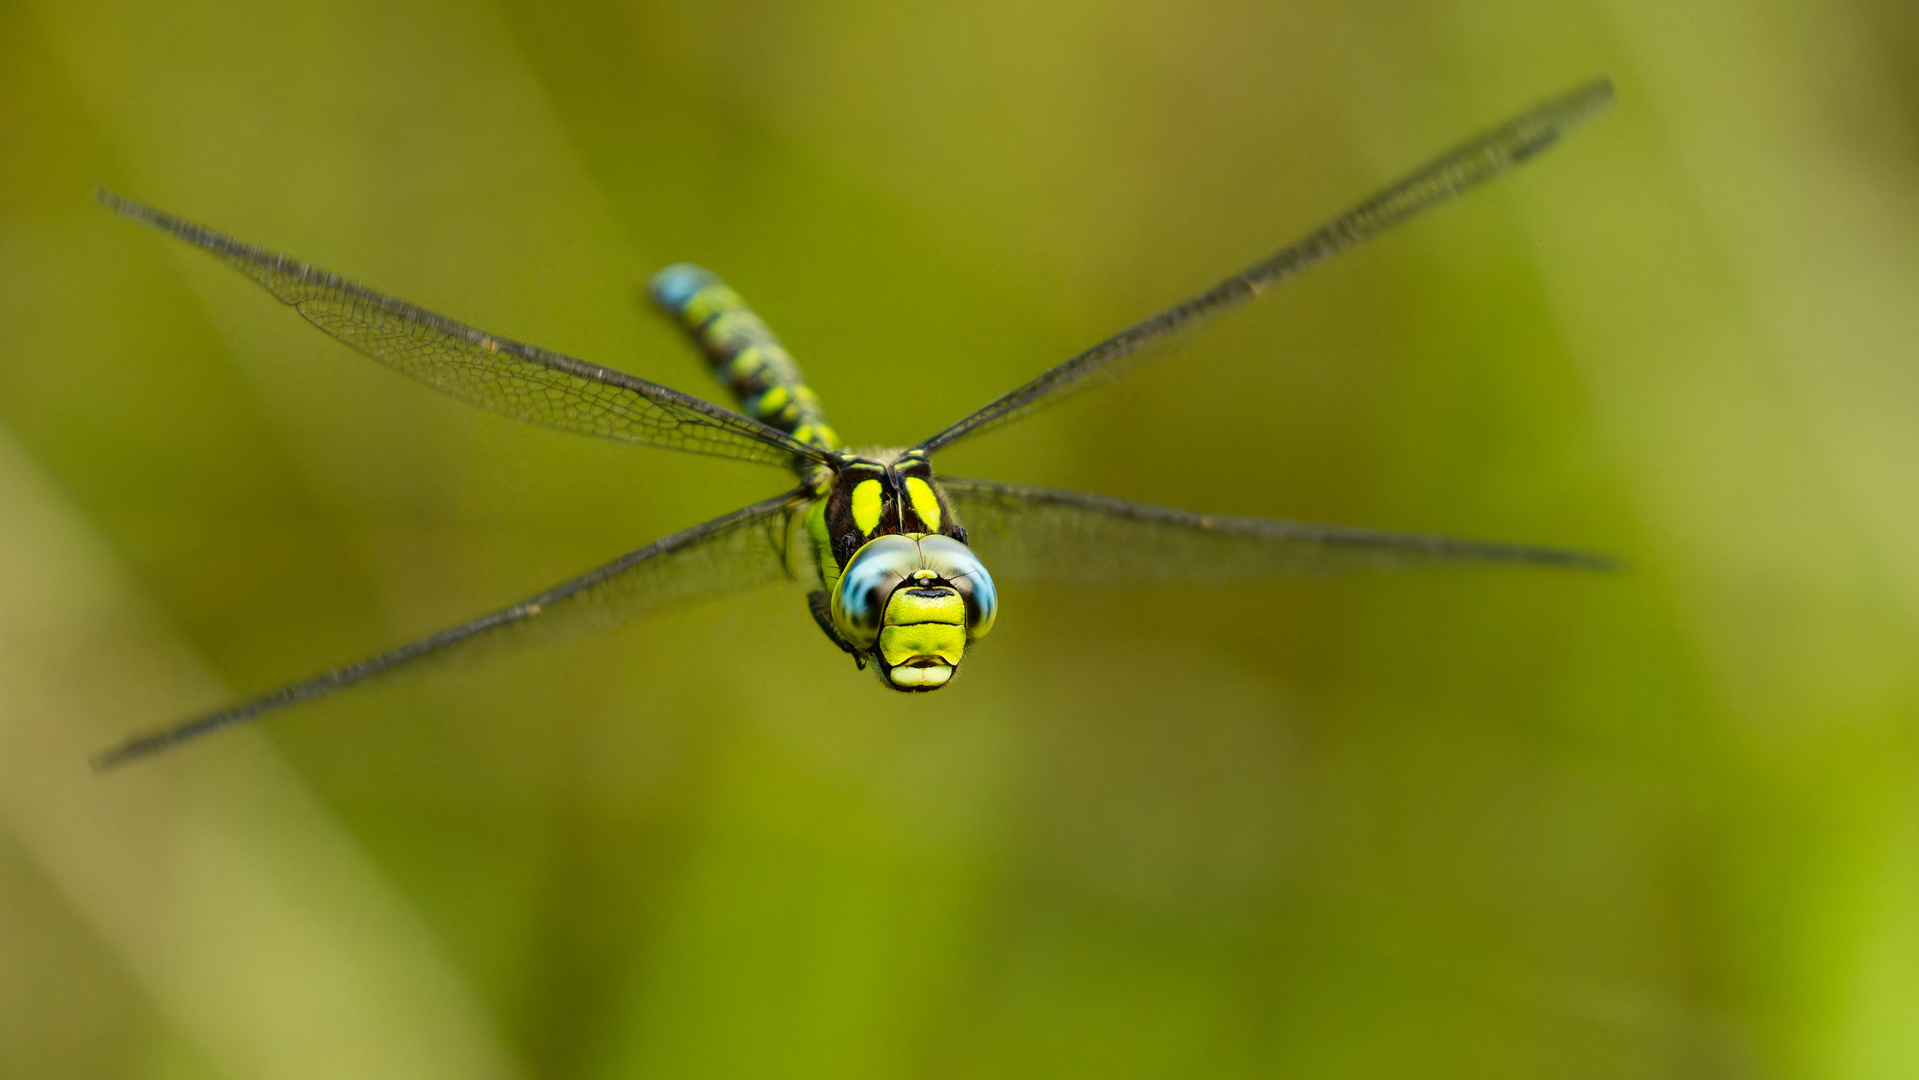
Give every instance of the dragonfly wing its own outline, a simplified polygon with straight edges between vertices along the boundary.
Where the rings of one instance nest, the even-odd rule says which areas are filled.
[[[97,194],[103,205],[202,248],[231,265],[329,335],[378,362],[453,397],[526,422],[620,441],[779,465],[829,460],[822,450],[757,421],[701,399],[622,372],[490,334],[348,281],[325,271],[261,249],[103,190]]]
[[[919,448],[930,453],[962,437],[990,430],[1124,371],[1122,362],[1150,345],[1213,316],[1249,302],[1267,288],[1385,230],[1500,175],[1548,149],[1572,129],[1604,112],[1613,102],[1612,84],[1602,79],[1516,117],[1447,152],[1265,260],[1207,290],[1104,341],[1058,365],[921,443]]]
[[[1560,548],[1507,544],[1257,518],[1207,515],[1071,491],[944,476],[939,481],[967,530],[969,541],[997,581],[1121,584],[1155,581],[1221,583],[1287,576],[1321,576],[1358,569],[1388,569],[1420,564],[1463,563],[1519,565],[1591,570],[1616,569],[1620,564],[1604,556]]]
[[[787,577],[786,533],[790,515],[804,500],[804,493],[796,492],[758,503],[663,539],[526,600],[361,661],[355,662],[160,731],[135,737],[94,757],[95,768],[110,768],[172,748],[189,741],[333,693],[402,668],[488,646],[506,646],[553,638],[590,628],[614,625],[661,606],[758,587]]]

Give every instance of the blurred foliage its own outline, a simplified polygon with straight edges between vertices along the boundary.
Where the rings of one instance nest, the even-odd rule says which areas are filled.
[[[455,1077],[1905,1077],[1919,1074],[1919,487],[1919,9],[1897,0],[1052,3],[546,3],[25,0],[0,6],[0,1077]],[[436,397],[330,343],[223,267],[94,207],[98,183],[497,331],[714,394],[688,346],[634,302],[649,269],[690,258],[726,274],[787,341],[854,441],[914,440],[1093,340],[1242,266],[1457,138],[1599,72],[1617,79],[1619,111],[1518,175],[1294,282],[1150,368],[941,459],[942,468],[1221,511],[1585,546],[1631,558],[1629,575],[1409,574],[1204,590],[1005,589],[1001,622],[954,689],[920,700],[882,693],[818,635],[796,593],[758,592],[597,637],[360,691],[104,779],[80,763],[110,739],[440,627],[778,488],[774,472],[531,430]]]

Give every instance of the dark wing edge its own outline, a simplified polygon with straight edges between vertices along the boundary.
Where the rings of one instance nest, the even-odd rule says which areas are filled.
[[[366,356],[442,393],[524,422],[631,443],[790,467],[830,460],[824,451],[774,428],[710,402],[626,373],[494,335],[356,284],[324,270],[254,246],[100,188],[95,198],[107,208],[182,239],[225,261],[324,332]]]
[[[541,628],[554,633],[617,622],[662,605],[756,587],[788,576],[784,529],[786,516],[805,498],[803,489],[757,503],[662,539],[521,602],[398,647],[159,731],[134,737],[91,758],[95,771],[104,771],[172,749],[190,741],[347,688],[482,638],[497,638],[510,628]],[[782,524],[780,535],[753,535],[756,528]]]
[[[1116,362],[1198,321],[1245,304],[1266,289],[1420,213],[1499,176],[1547,150],[1577,126],[1604,113],[1615,101],[1611,81],[1602,78],[1520,115],[1448,151],[1265,260],[1059,364],[919,444],[928,454],[965,436],[993,429],[1092,385],[1098,375],[1117,375]]]
[[[1209,515],[1072,491],[941,475],[939,483],[955,507],[969,539],[996,580],[1112,584],[1164,581],[1218,583],[1288,576],[1322,576],[1355,570],[1392,569],[1421,564],[1480,564],[1592,571],[1621,570],[1625,564],[1609,556],[1558,547],[1502,543],[1259,518]]]

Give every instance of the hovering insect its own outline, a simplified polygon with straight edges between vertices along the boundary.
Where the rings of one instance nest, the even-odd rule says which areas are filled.
[[[1604,79],[1532,109],[1456,147],[1258,264],[1074,356],[911,448],[848,451],[791,356],[737,294],[711,273],[685,263],[662,270],[649,285],[652,300],[688,332],[741,407],[739,413],[638,377],[490,334],[102,190],[101,203],[215,254],[344,345],[451,396],[530,423],[612,439],[785,467],[799,479],[791,490],[655,542],[529,599],[413,642],[169,728],[131,739],[95,757],[97,768],[118,765],[347,687],[439,653],[525,625],[559,622],[585,612],[610,621],[687,598],[748,588],[810,572],[809,610],[826,637],[894,691],[927,692],[949,686],[972,645],[990,633],[999,614],[993,572],[1009,580],[1241,580],[1362,565],[1461,560],[1599,570],[1612,560],[1576,551],[1250,518],[1210,516],[1068,491],[935,474],[931,456],[957,440],[1007,424],[1119,371],[1146,346],[1190,324],[1245,303],[1270,286],[1533,158],[1612,104],[1612,87]]]

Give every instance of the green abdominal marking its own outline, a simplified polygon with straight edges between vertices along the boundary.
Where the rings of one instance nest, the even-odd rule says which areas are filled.
[[[711,272],[691,264],[675,264],[654,275],[647,290],[655,303],[683,326],[705,354],[716,377],[732,391],[746,414],[799,439],[832,450],[843,445],[837,433],[826,423],[815,392],[806,383],[796,363],[765,324],[728,285]]]

